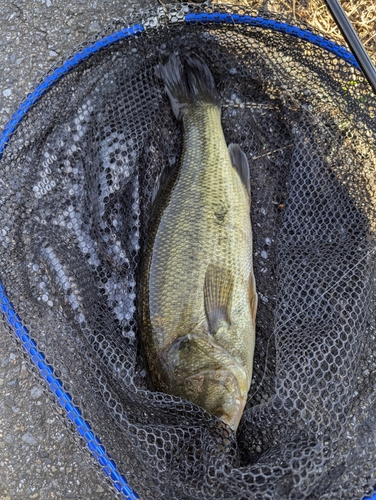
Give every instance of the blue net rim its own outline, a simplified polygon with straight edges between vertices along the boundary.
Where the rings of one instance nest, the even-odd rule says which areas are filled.
[[[73,404],[71,395],[65,390],[62,381],[55,375],[53,367],[47,363],[45,356],[37,347],[37,343],[31,338],[27,329],[22,323],[7,295],[3,285],[0,280],[0,307],[9,325],[21,343],[26,352],[54,395],[56,400],[76,429],[79,436],[83,439],[92,455],[99,464],[104,472],[111,480],[114,486],[125,500],[135,500],[139,498],[129,485],[125,477],[121,475],[115,463],[107,452],[87,421],[83,419],[80,409]],[[12,135],[25,116],[46,92],[65,75],[93,55],[106,48],[122,40],[139,35],[147,29],[143,24],[134,24],[101,39],[78,52],[53,71],[22,103],[6,125],[0,136],[0,160]],[[271,30],[289,35],[311,43],[332,53],[355,68],[360,69],[355,57],[344,47],[324,37],[290,24],[261,17],[231,13],[186,13],[185,18],[186,24],[241,24]],[[371,496],[367,496],[362,500],[376,500],[376,492]]]
[[[94,54],[122,40],[141,34],[146,28],[141,24],[135,24],[105,37],[82,50],[70,58],[57,68],[25,99],[6,125],[0,137],[0,159],[12,135],[26,114],[51,87],[67,73]],[[228,13],[189,13],[184,16],[186,24],[241,24],[280,32],[305,41],[324,49],[342,59],[355,68],[360,69],[355,57],[344,47],[322,36],[286,23],[256,16],[234,14]]]

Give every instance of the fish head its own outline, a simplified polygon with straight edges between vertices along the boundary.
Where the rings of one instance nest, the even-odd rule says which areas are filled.
[[[167,374],[167,378],[170,382],[169,392],[186,399],[200,406],[213,415],[220,418],[236,431],[246,403],[249,386],[249,376],[245,369],[231,355],[228,351],[218,344],[210,333],[201,329],[204,325],[200,325],[200,329],[196,329],[191,333],[175,340],[164,354],[163,359],[164,368]],[[218,335],[222,329],[224,337],[230,327],[223,322],[218,324]]]

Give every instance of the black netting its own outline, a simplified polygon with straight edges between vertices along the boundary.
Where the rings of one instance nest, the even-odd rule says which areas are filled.
[[[376,395],[374,267],[375,263],[375,99],[360,73],[330,52],[297,38],[276,31],[237,24],[183,24],[179,7],[141,16],[147,31],[94,55],[60,80],[26,116],[6,149],[1,164],[0,195],[1,279],[17,312],[88,421],[141,499],[358,498],[370,490],[376,479]],[[190,403],[149,390],[138,341],[137,292],[139,255],[147,233],[152,189],[162,167],[178,162],[182,134],[155,69],[160,55],[176,51],[182,56],[194,50],[209,64],[221,97],[223,127],[227,143],[238,142],[250,160],[255,274],[259,295],[254,372],[249,401],[236,437],[221,423]],[[221,10],[244,14],[243,9],[230,7]]]

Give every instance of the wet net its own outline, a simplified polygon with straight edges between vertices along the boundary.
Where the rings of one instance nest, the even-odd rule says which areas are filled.
[[[64,405],[66,424],[86,442],[119,491],[122,475],[142,499],[309,499],[358,498],[370,493],[376,481],[375,236],[376,227],[375,98],[348,53],[326,40],[306,25],[289,26],[286,20],[235,6],[172,6],[141,14],[130,30],[120,23],[99,37],[116,33],[79,64],[68,63],[66,74],[58,73],[56,80],[25,116],[5,148],[0,167],[0,272],[5,326],[11,324],[47,383],[52,406]],[[155,68],[160,56],[174,51],[182,56],[194,51],[209,65],[221,97],[223,127],[227,143],[239,143],[249,159],[251,179],[255,274],[259,297],[253,379],[246,409],[236,436],[222,423],[192,403],[150,390],[139,345],[138,298],[138,265],[148,228],[152,189],[163,167],[178,163],[182,136]]]

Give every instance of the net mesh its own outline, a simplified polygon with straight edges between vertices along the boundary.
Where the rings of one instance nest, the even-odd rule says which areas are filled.
[[[376,448],[375,277],[375,136],[375,99],[362,75],[339,57],[300,39],[272,30],[237,24],[187,24],[182,21],[188,11],[261,15],[235,6],[173,6],[139,16],[147,29],[140,36],[121,41],[96,54],[63,77],[25,117],[5,150],[1,163],[0,196],[0,277],[16,310],[84,416],[140,497],[181,499],[358,498],[372,489],[375,481]],[[209,64],[221,98],[223,127],[227,143],[239,143],[249,159],[251,179],[255,274],[259,297],[253,379],[246,408],[236,437],[226,426],[195,405],[175,397],[150,391],[140,350],[137,308],[138,264],[148,227],[152,189],[163,167],[178,162],[182,136],[159,78],[154,72],[160,56],[174,51],[183,56],[194,51]],[[264,19],[274,19],[270,13],[262,12]]]

